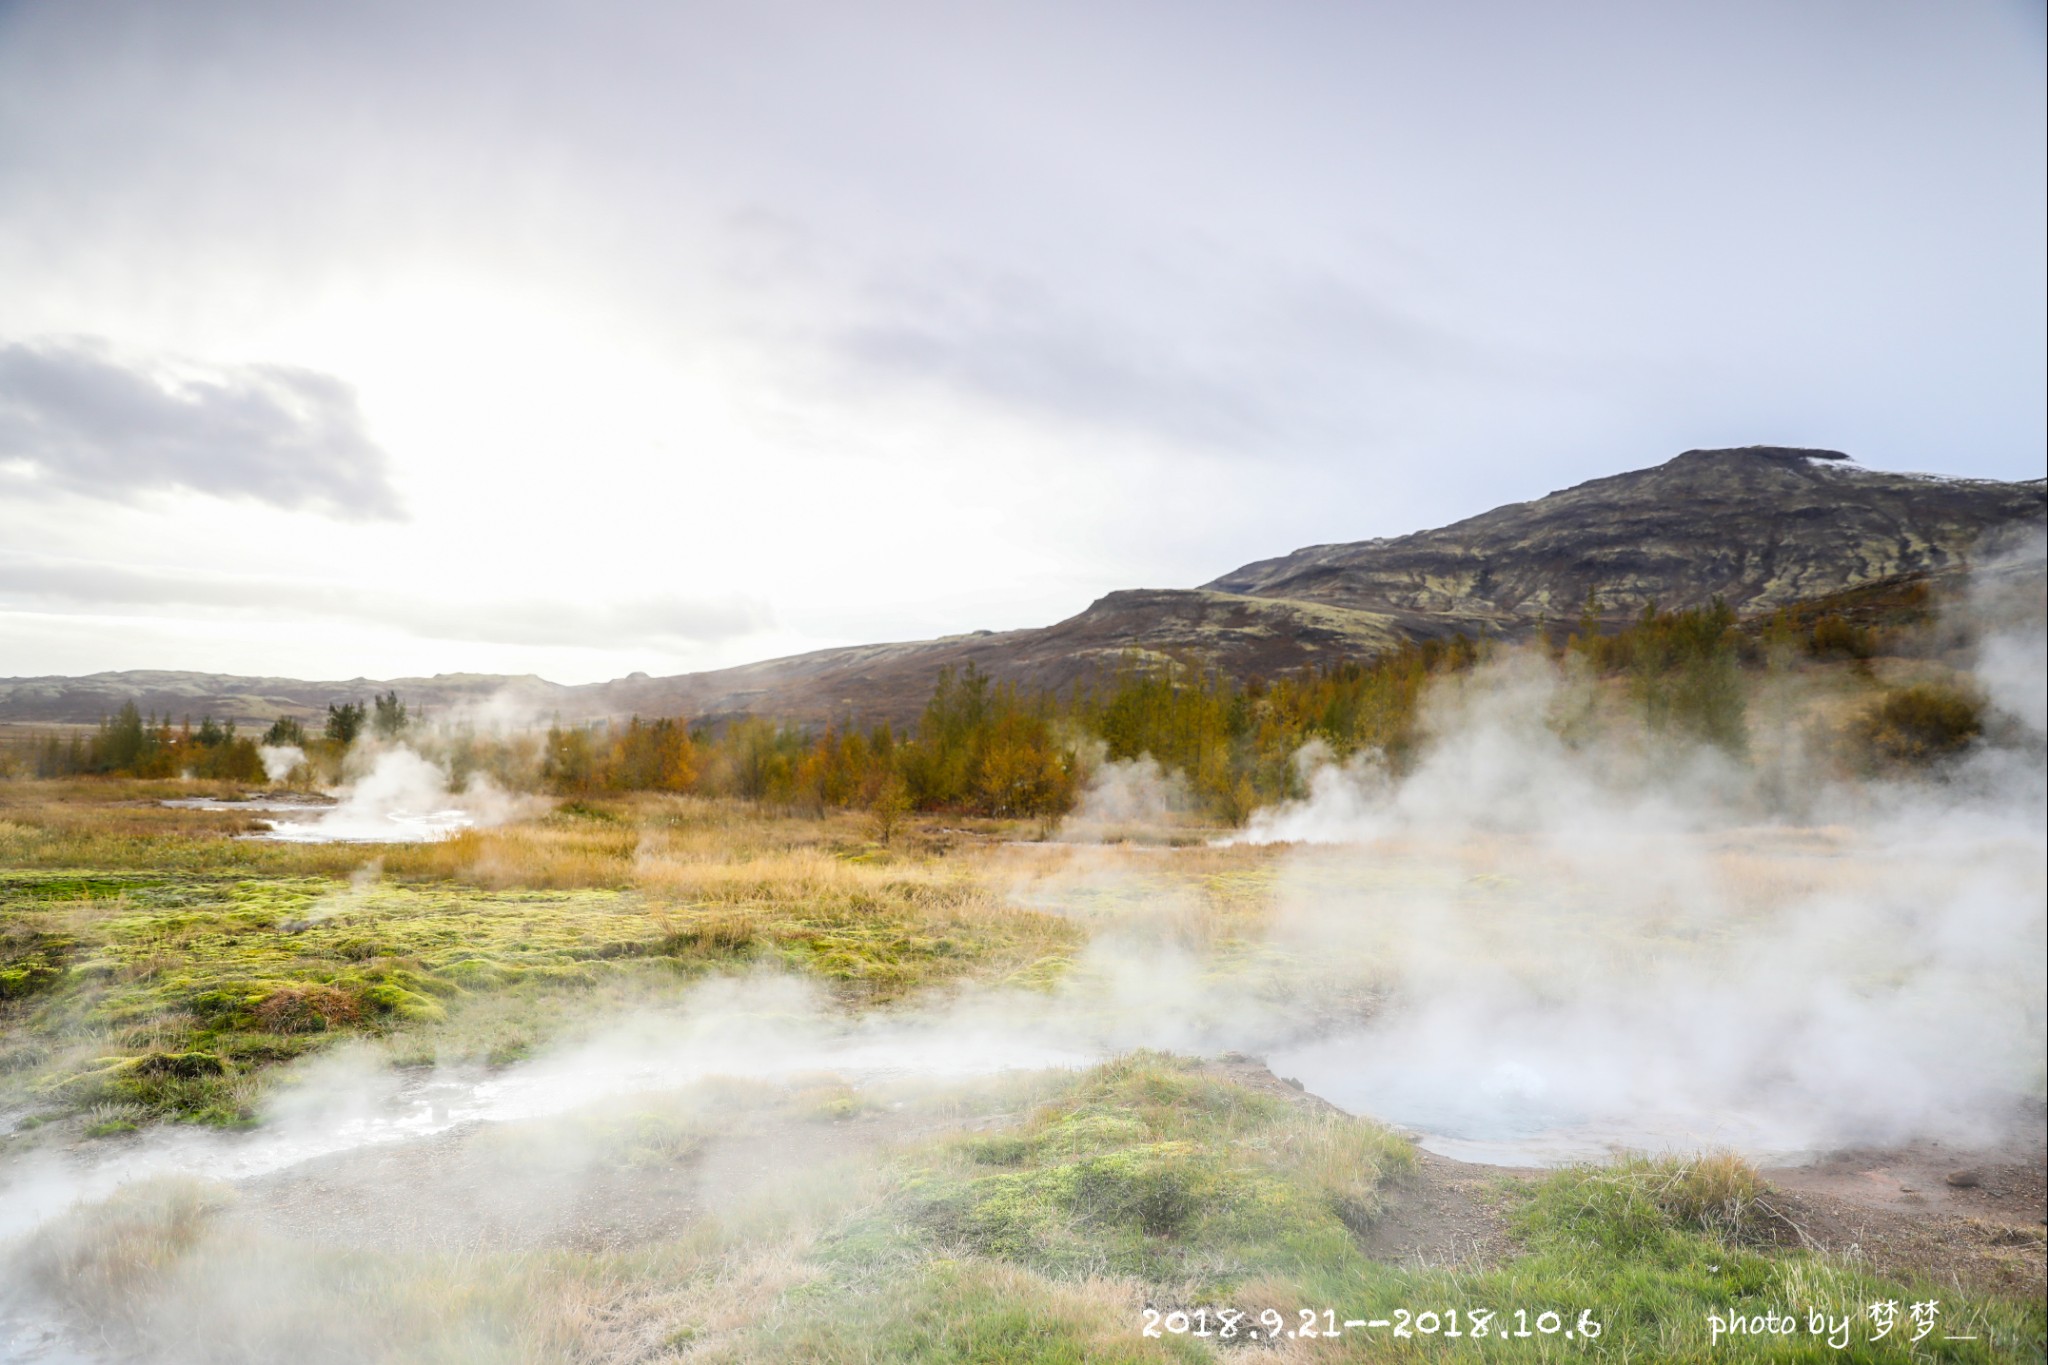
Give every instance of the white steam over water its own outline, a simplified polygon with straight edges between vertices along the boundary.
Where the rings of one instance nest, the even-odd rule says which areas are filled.
[[[1256,816],[1241,841],[1275,846],[1274,914],[1254,954],[1218,958],[1198,931],[1202,907],[1134,860],[1069,847],[1032,855],[1064,859],[1060,872],[1014,885],[1013,901],[1085,920],[1094,941],[1067,986],[1052,997],[989,990],[881,1024],[837,1025],[759,980],[691,1003],[687,1028],[650,1053],[622,1034],[570,1064],[538,1063],[493,1077],[442,1081],[446,1112],[493,1119],[575,1104],[584,1090],[666,1086],[703,1073],[772,1076],[798,1064],[861,1074],[946,1068],[965,1055],[1006,1067],[1051,1054],[1072,1065],[1130,1047],[1253,1052],[1345,1108],[1421,1130],[1440,1151],[1536,1164],[1632,1147],[1728,1146],[1779,1159],[1852,1143],[1972,1134],[2005,1120],[2015,1099],[2041,1095],[2048,968],[2048,787],[2042,769],[2040,574],[1994,578],[1973,603],[1978,680],[2000,718],[1994,735],[1934,780],[1858,781],[1808,763],[1806,738],[1766,696],[1751,710],[1753,765],[1624,735],[1560,737],[1591,683],[1537,655],[1509,656],[1431,695],[1425,757],[1398,782],[1370,755],[1342,766],[1311,750],[1308,798]],[[338,806],[281,837],[391,838],[394,826],[435,834],[502,814],[503,798],[487,790],[448,797],[443,772],[408,749],[386,750]],[[1108,766],[1090,796],[1080,832],[1169,817],[1187,804],[1174,779],[1146,763]],[[386,1116],[333,1130],[340,1142],[379,1141],[415,1132],[418,1118]],[[1369,1005],[1335,1010],[1306,976],[1369,982]],[[794,1032],[717,1019],[803,1018]],[[1274,961],[1301,964],[1302,989],[1267,970]]]
[[[1757,770],[1792,776],[1793,799],[1765,800],[1752,774],[1704,752],[1687,755],[1560,739],[1555,720],[1578,704],[1584,683],[1536,658],[1509,659],[1434,697],[1434,744],[1417,770],[1396,784],[1371,758],[1317,769],[1307,799],[1257,816],[1244,840],[1291,843],[1277,945],[1382,964],[1387,994],[1374,1019],[1272,1053],[1272,1066],[1349,1109],[1423,1130],[1443,1153],[1508,1163],[1587,1158],[1616,1149],[1724,1146],[1780,1158],[1835,1146],[1923,1137],[1968,1139],[2012,1122],[2014,1103],[2042,1096],[2048,975],[2048,812],[2042,763],[2043,643],[2038,572],[1978,624],[1978,677],[2005,730],[1931,781],[1851,783],[1799,771],[1802,735],[1773,727],[1767,706],[1751,714]]]
[[[0,1168],[0,1240],[29,1231],[84,1199],[101,1198],[130,1182],[168,1175],[242,1181],[340,1152],[425,1138],[466,1125],[547,1118],[625,1096],[667,1093],[716,1077],[780,1083],[825,1073],[854,1084],[915,1078],[940,1084],[1011,1071],[1087,1066],[1105,1054],[1076,1038],[1018,1030],[973,1009],[902,1019],[836,1020],[816,989],[787,977],[711,982],[692,992],[680,1011],[627,1018],[592,1039],[526,1063],[496,1070],[463,1065],[410,1074],[392,1071],[365,1052],[332,1052],[299,1069],[268,1106],[258,1131],[236,1135],[176,1128],[158,1129],[140,1139],[68,1155],[47,1153]]]
[[[369,771],[351,784],[338,803],[312,819],[280,819],[261,837],[284,842],[313,843],[344,842],[432,842],[466,828],[499,824],[517,813],[522,804],[477,774],[461,793],[450,793],[448,774],[437,764],[403,745],[374,753]]]

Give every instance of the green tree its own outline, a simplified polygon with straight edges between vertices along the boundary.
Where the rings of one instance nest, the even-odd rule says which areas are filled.
[[[359,701],[328,705],[324,734],[327,740],[343,748],[353,743],[361,732],[367,716],[366,706]]]
[[[388,741],[395,740],[405,732],[409,724],[408,709],[393,690],[374,698],[373,732],[378,738]]]
[[[308,740],[302,723],[294,717],[280,716],[267,729],[261,741],[264,745],[273,747],[292,746],[303,746]]]
[[[146,726],[136,704],[131,700],[123,704],[114,717],[102,722],[94,753],[93,767],[102,771],[132,772],[140,767],[151,737],[151,729]]]

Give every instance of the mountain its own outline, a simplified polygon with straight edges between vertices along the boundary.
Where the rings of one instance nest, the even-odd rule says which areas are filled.
[[[1591,591],[1608,617],[1633,614],[1648,600],[1670,609],[1703,605],[1718,595],[1743,614],[1822,596],[1876,579],[1941,569],[1967,557],[1983,535],[2043,523],[2043,480],[2011,483],[1873,471],[1836,451],[1752,447],[1689,451],[1658,467],[1594,480],[1528,503],[1508,505],[1443,528],[1390,539],[1311,547],[1242,567],[1206,585],[1210,590],[1307,601],[1384,613],[1459,614],[1488,618],[1509,631],[1543,619],[1576,619]]]
[[[145,710],[261,721],[283,713],[316,718],[328,704],[391,689],[431,714],[490,703],[507,713],[575,720],[669,713],[711,718],[751,712],[796,721],[910,721],[922,707],[940,667],[974,663],[1001,680],[1054,690],[1110,674],[1132,658],[1263,676],[1459,632],[1524,638],[1549,621],[1576,621],[1591,594],[1609,620],[1632,615],[1650,600],[1667,609],[1704,605],[1720,596],[1744,614],[1823,597],[1882,580],[1953,570],[2041,532],[2048,509],[2043,479],[2015,483],[1872,471],[1833,451],[1764,447],[1688,451],[1657,467],[1606,477],[1443,527],[1394,538],[1315,546],[1243,566],[1199,588],[1113,591],[1074,617],[1047,627],[832,649],[710,672],[567,687],[529,676],[464,675],[336,682],[156,672],[105,673],[83,678],[0,678],[0,721],[93,722],[132,698]]]

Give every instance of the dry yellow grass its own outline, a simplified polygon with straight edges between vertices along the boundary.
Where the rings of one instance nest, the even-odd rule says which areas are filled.
[[[386,873],[397,876],[457,881],[492,889],[523,887],[539,889],[619,888],[629,885],[636,835],[630,827],[578,824],[526,823],[500,828],[465,830],[436,843],[392,846],[383,856]]]

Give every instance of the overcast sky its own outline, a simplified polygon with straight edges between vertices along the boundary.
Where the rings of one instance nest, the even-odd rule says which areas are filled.
[[[732,3],[0,2],[0,676],[157,667],[318,677],[529,670],[564,682],[711,667],[831,644],[1051,623],[1118,586],[1193,586],[1255,557],[1435,525],[1698,447],[1762,442],[1836,447],[1873,466],[2022,479],[2044,474],[2044,33],[2040,0],[1705,0],[1701,3]]]

